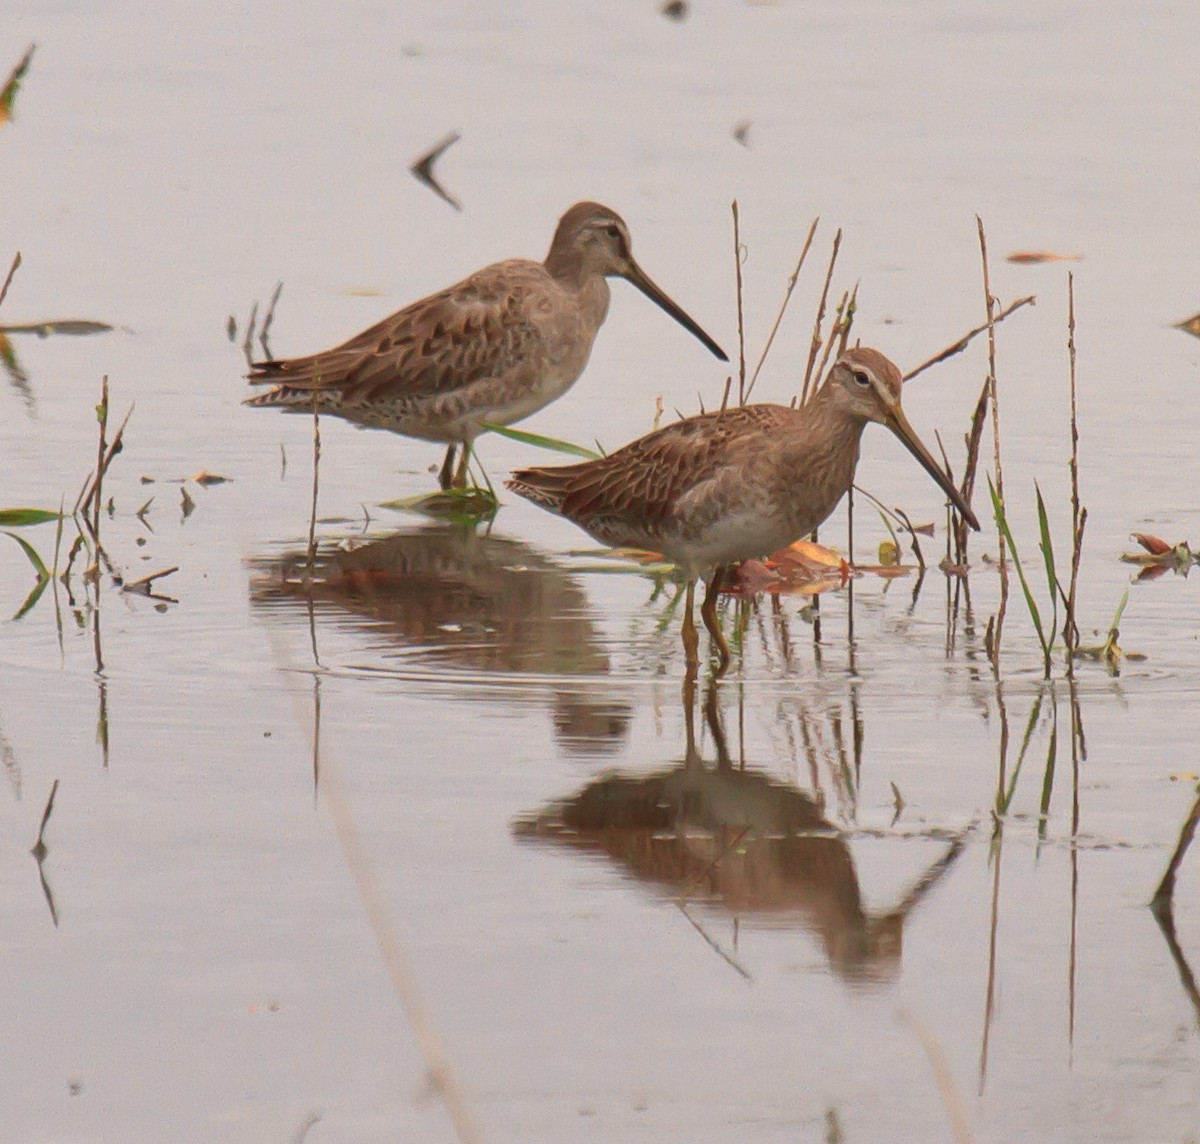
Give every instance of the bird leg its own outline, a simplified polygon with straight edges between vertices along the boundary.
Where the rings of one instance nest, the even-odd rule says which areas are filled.
[[[701,610],[701,615],[705,625],[717,645],[719,659],[718,676],[724,674],[732,660],[729,646],[721,629],[716,610],[716,606],[721,576],[723,569],[718,566],[711,575]]]
[[[454,476],[452,487],[458,489],[465,489],[466,487],[468,464],[471,456],[472,448],[470,442],[464,442],[462,448],[462,454]]]
[[[439,472],[439,484],[442,491],[446,491],[451,487],[456,451],[456,445],[452,443],[448,446],[444,461]]]
[[[695,580],[689,580],[686,590],[682,635],[689,673],[694,672],[699,663],[698,650],[699,638],[694,622],[693,612]]]

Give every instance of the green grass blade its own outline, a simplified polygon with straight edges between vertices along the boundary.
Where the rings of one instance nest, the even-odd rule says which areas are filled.
[[[1051,623],[1049,628],[1051,641],[1057,629],[1057,608],[1059,588],[1048,517],[1040,487],[1035,481],[1036,500],[1040,534],[1040,546],[1047,578],[1049,594],[1052,611]]]
[[[1110,630],[1119,629],[1122,617],[1129,600],[1129,591],[1127,587],[1116,609],[1112,622],[1110,626]]]
[[[1028,718],[1017,760],[1012,772],[1008,788],[1001,798],[998,792],[997,805],[997,813],[1002,816],[1008,813],[1015,793],[1019,776],[1041,713],[1045,692],[1039,691]]]
[[[988,485],[993,505],[996,522],[1010,549],[1024,595],[1044,656],[1048,661],[1049,649],[1040,613],[1027,579],[1007,519],[1003,503],[997,493],[989,474]]]
[[[34,587],[16,613],[12,616],[12,620],[19,620],[32,610],[43,594],[50,581],[48,577],[38,579]]]
[[[587,459],[598,459],[602,455],[583,446],[506,426],[485,422],[482,427],[488,431],[522,443],[544,449]]]
[[[11,537],[22,549],[32,565],[39,580],[46,580],[50,579],[50,574],[40,556],[30,543],[16,533],[9,531],[5,531],[5,535]]]
[[[1043,780],[1037,833],[1040,842],[1045,842],[1050,811],[1057,756],[1058,726],[1057,701],[1053,707],[1053,719],[1047,753],[1047,760]]]
[[[0,528],[7,528],[22,527],[40,524],[61,519],[61,513],[56,511],[33,508],[12,508],[8,509],[0,509]]]

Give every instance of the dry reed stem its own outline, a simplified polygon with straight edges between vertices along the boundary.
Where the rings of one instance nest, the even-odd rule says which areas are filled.
[[[104,454],[99,467],[99,471],[89,474],[73,509],[73,515],[80,512],[86,521],[94,500],[97,507],[100,501],[100,482],[123,445],[123,435],[135,407],[132,403]],[[107,391],[104,398],[107,402]]]
[[[1181,830],[1177,844],[1159,885],[1156,890],[1151,904],[1168,903],[1172,900],[1175,888],[1178,870],[1200,824],[1200,795],[1199,793]]]
[[[925,575],[926,565],[919,543],[916,530],[907,514],[901,508],[897,507],[892,511],[902,522],[909,533],[912,543],[913,552],[917,560],[920,576]]]
[[[375,873],[341,783],[340,768],[327,755],[321,759],[320,790],[356,890],[379,949],[392,989],[404,1012],[422,1058],[431,1086],[443,1103],[453,1123],[458,1140],[464,1144],[481,1144],[483,1137],[432,1018],[404,949],[396,926],[390,916],[389,903]],[[318,757],[319,743],[316,734],[308,735],[307,696],[298,685],[303,673],[290,669],[290,657],[282,646],[280,633],[273,629],[268,632],[282,687],[292,697],[298,721],[310,741],[315,761]]]
[[[247,322],[245,334],[241,348],[248,364],[253,364],[253,356],[252,343],[257,324],[258,308],[258,300],[253,303],[251,312]]]
[[[317,515],[317,504],[319,485],[319,465],[321,449],[320,438],[318,393],[314,391],[312,403],[313,421],[313,472],[309,535],[307,553],[307,575],[311,584],[314,569],[316,548],[316,535],[315,530]]]
[[[841,335],[843,318],[849,298],[848,292],[844,292],[835,310],[834,318],[831,325],[828,337],[824,339],[823,351],[821,357],[820,364],[814,372],[818,383],[825,373],[835,343]]]
[[[857,308],[857,294],[860,283],[856,282],[848,298],[843,294],[843,305],[840,309],[838,357],[842,356],[847,350],[849,336]]]
[[[20,252],[17,251],[4,281],[3,286],[0,286],[0,305],[2,305],[7,295],[10,285],[17,270],[20,267],[22,259]]]
[[[955,1084],[944,1052],[934,1033],[926,1022],[907,1009],[901,1009],[899,1016],[922,1044],[934,1075],[953,1137],[960,1144],[972,1144],[973,1138],[961,1097]]]
[[[744,405],[746,398],[745,335],[744,322],[744,302],[742,264],[743,250],[740,238],[740,224],[738,203],[734,199],[732,207],[735,262],[736,301],[738,328],[739,362],[739,405]]]
[[[821,329],[825,313],[830,285],[842,238],[842,231],[840,227],[834,237],[831,254],[815,320],[810,348],[799,404],[803,405],[807,401],[812,383],[813,367],[822,344]]]
[[[987,318],[988,348],[988,374],[987,379],[992,419],[996,494],[1002,506],[1004,501],[1000,440],[1000,429],[995,360],[995,299],[990,288],[990,276],[985,229],[981,217],[976,216],[981,256],[982,272]],[[1002,633],[1008,597],[1008,575],[1006,546],[1002,530],[997,522],[998,558],[1001,588],[992,648],[992,661],[995,672],[999,674]]]
[[[108,375],[102,377],[102,389],[101,400],[98,410],[99,427],[98,452],[94,490],[92,535],[98,549],[100,544],[100,524],[102,493],[102,484],[105,466],[106,436],[109,401],[109,386]]]
[[[788,280],[783,300],[746,390],[745,398],[748,400],[780,326],[797,283],[799,274],[812,244],[819,221],[819,216],[813,219],[795,267]]]
[[[1086,510],[1081,506],[1079,488],[1077,407],[1075,322],[1073,272],[1068,271],[1068,352],[1069,368],[1071,451],[1070,466],[1072,501],[1072,528],[1073,544],[1069,590],[1066,601],[1066,616],[1064,622],[1063,633],[1066,650],[1068,678],[1074,678],[1074,653],[1078,644],[1079,634],[1076,618],[1077,586],[1081,557],[1083,532],[1086,522]]]
[[[937,354],[905,374],[903,380],[908,382],[927,369],[963,351],[976,336],[989,329],[987,322],[974,328],[957,341],[946,347]],[[994,316],[992,324],[996,325],[1024,306],[1036,304],[1036,296],[1030,295],[1018,299]]]

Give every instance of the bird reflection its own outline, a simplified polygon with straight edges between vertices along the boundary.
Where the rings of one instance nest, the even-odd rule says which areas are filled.
[[[658,885],[677,899],[682,909],[696,901],[731,913],[738,922],[803,928],[814,934],[832,971],[854,984],[894,980],[900,966],[904,922],[962,852],[964,838],[956,838],[891,909],[872,913],[864,903],[853,857],[846,838],[824,817],[817,798],[731,761],[712,685],[708,691],[703,710],[716,747],[716,763],[704,762],[696,746],[690,697],[686,687],[687,743],[683,764],[648,774],[611,773],[513,823],[514,834],[521,839],[556,843],[610,858],[640,880]]]
[[[353,616],[362,630],[384,635],[396,653],[418,654],[425,663],[481,673],[533,673],[560,677],[606,675],[610,661],[589,614],[587,598],[577,581],[528,544],[462,524],[432,524],[399,531],[385,537],[319,548],[310,562],[307,547],[254,561],[250,600],[257,605],[294,604],[323,611],[331,607]],[[630,706],[584,680],[572,687],[566,678],[556,688],[552,701],[555,732],[560,744],[571,753],[592,753],[618,748],[629,728]]]

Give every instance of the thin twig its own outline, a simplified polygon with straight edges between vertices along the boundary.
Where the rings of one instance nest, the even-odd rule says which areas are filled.
[[[57,777],[53,782],[41,819],[35,844],[30,850],[39,860],[46,855],[47,849],[44,842],[44,833],[53,808],[59,781]]]
[[[985,230],[981,217],[976,215],[981,255],[983,281],[987,318],[988,346],[988,383],[992,417],[996,494],[1002,506],[1004,501],[1000,443],[1000,429],[996,379],[995,352],[995,299],[990,288],[990,277]],[[1001,588],[992,648],[992,660],[994,672],[999,673],[1002,630],[1006,611],[1008,591],[1008,576],[1006,546],[1002,530],[997,521],[998,560]]]
[[[795,267],[788,280],[783,300],[748,385],[745,396],[748,401],[787,309],[793,292],[798,281],[798,277],[813,241],[819,220],[819,216],[813,219]]]
[[[735,255],[736,301],[738,325],[739,361],[739,405],[744,405],[746,400],[746,374],[742,260],[743,250],[740,239],[740,232],[738,203],[734,199],[732,207]]]
[[[265,358],[269,360],[272,356],[268,342],[269,331],[273,321],[275,309],[283,288],[283,281],[279,280],[271,296],[266,313],[263,319],[259,336],[259,341]]]
[[[258,308],[259,304],[255,301],[246,325],[243,343],[241,348],[248,364],[253,364],[252,342],[257,325]]]
[[[22,259],[20,252],[17,250],[2,287],[0,287],[0,305],[2,305],[7,294],[12,280],[18,268],[20,267]]]
[[[957,341],[948,346],[934,356],[905,374],[903,380],[908,382],[927,369],[963,351],[972,339],[989,328],[989,324],[985,323],[974,328]],[[1020,308],[1036,303],[1036,296],[1030,295],[1016,300],[993,317],[991,325],[998,324]]]
[[[884,517],[885,526],[891,530],[891,525],[887,522],[886,517],[890,516],[895,518],[902,531],[906,530],[912,538],[912,547],[918,563],[921,575],[925,572],[926,566],[917,537],[917,531],[912,524],[908,515],[899,507],[889,509],[875,496],[855,483],[850,490],[866,497],[878,510]],[[892,537],[895,542],[897,539],[893,531]],[[899,555],[897,541],[897,557]]]
[[[100,498],[100,483],[116,455],[123,448],[123,435],[135,407],[132,403],[107,449],[98,472],[90,474],[77,500],[72,515],[81,512],[86,522],[93,497],[98,505]]]
[[[821,333],[830,285],[843,233],[839,227],[834,237],[830,259],[815,320],[811,344],[799,404],[806,404],[812,382],[813,368],[822,343]]]
[[[922,577],[927,569],[917,537],[917,533],[906,513],[901,508],[896,507],[893,512],[903,523],[911,537],[913,551],[918,563],[920,573]]]

